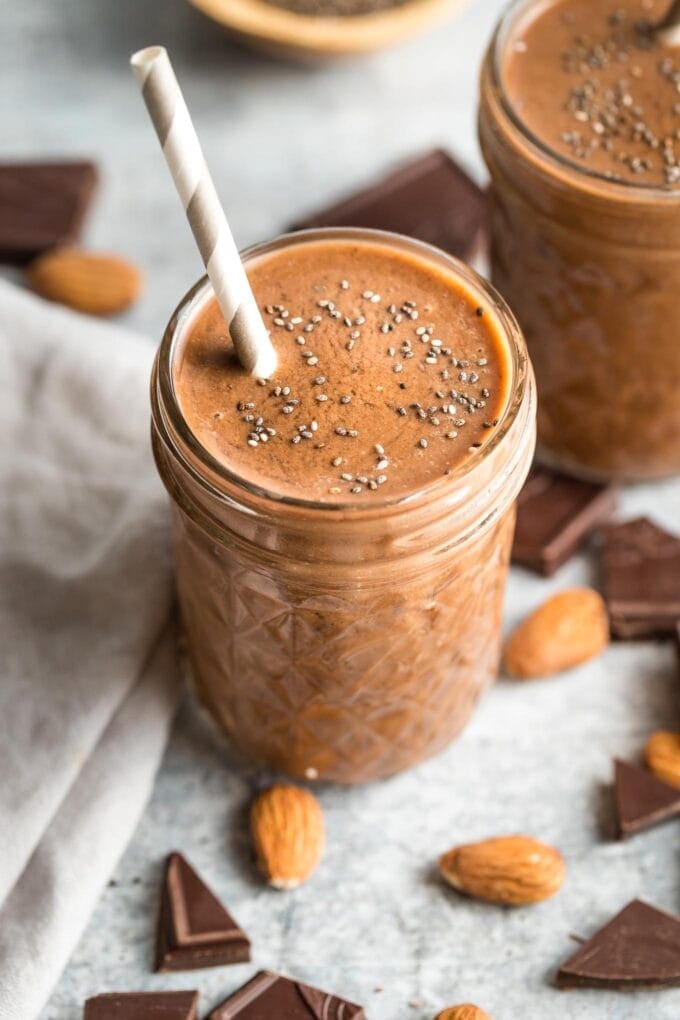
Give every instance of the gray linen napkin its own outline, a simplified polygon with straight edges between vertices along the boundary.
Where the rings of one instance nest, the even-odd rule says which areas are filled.
[[[123,329],[60,309],[0,281],[0,894],[0,1019],[30,1020],[38,1014],[76,944],[101,891],[134,830],[152,786],[169,731],[177,695],[177,666],[171,621],[172,587],[166,500],[149,451],[148,380],[152,356],[151,345]]]

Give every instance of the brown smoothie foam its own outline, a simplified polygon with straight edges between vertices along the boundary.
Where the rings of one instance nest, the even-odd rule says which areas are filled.
[[[224,320],[214,299],[200,309],[185,332],[174,368],[175,389],[184,418],[203,447],[232,472],[272,494],[331,503],[366,502],[380,493],[395,499],[423,488],[473,457],[490,439],[507,403],[510,372],[509,353],[495,315],[465,283],[430,260],[376,242],[336,239],[310,241],[258,257],[248,264],[248,274],[278,354],[278,372],[266,384],[247,375],[234,358]]]
[[[560,0],[551,4],[534,4],[514,27],[506,51],[502,76],[509,102],[528,130],[555,152],[609,178],[665,187],[680,186],[680,50],[657,41],[651,29],[668,12],[669,0]]]

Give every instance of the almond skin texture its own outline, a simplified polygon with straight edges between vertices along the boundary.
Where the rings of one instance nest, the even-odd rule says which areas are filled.
[[[505,905],[520,906],[541,901],[553,896],[562,886],[565,875],[564,860],[557,850],[531,837],[515,835],[495,838],[454,848],[440,858],[439,865],[442,876],[454,888],[474,898]]]
[[[292,889],[305,882],[318,865],[325,843],[325,833],[322,809],[318,801],[308,790],[297,786],[278,784],[262,792],[253,803],[250,817],[252,838],[259,865],[271,886],[280,889]]]
[[[609,621],[604,601],[597,591],[585,587],[566,590],[550,598],[521,623],[507,642],[504,655],[505,669],[508,675],[520,679],[533,679],[550,676],[578,665],[600,654],[609,644]]]
[[[667,731],[658,731],[650,736],[645,747],[645,758],[648,766],[655,775],[671,785],[680,788],[680,734]]]
[[[122,312],[136,300],[141,288],[141,275],[135,266],[116,256],[89,252],[73,248],[66,248],[47,253],[32,263],[28,270],[28,278],[34,290],[44,298],[60,303],[82,312],[94,315],[107,316]]]
[[[475,1005],[469,1004],[462,1004],[457,1006],[447,1008],[441,1012],[436,1016],[435,1020],[491,1020],[491,1016]]]

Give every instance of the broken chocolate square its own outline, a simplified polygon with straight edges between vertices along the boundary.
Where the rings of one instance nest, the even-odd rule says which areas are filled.
[[[156,957],[156,970],[163,971],[183,970],[245,962],[250,959],[250,941],[231,916],[182,855],[174,852],[167,859],[158,926]]]
[[[199,996],[197,991],[176,991],[172,992],[126,993],[111,993],[95,996],[86,1001],[84,1009],[84,1020],[152,1020],[197,1020],[197,1013]]]
[[[622,524],[608,526],[602,529],[603,542],[600,555],[600,572],[601,588],[610,616],[612,634],[617,638],[630,639],[674,635],[680,614],[680,538],[659,527],[647,518],[639,518]]]
[[[0,164],[0,261],[21,264],[50,249],[75,242],[78,238],[97,180],[97,169],[92,162],[78,161],[74,162],[14,163]]]
[[[571,478],[542,467],[534,467],[517,500],[517,521],[511,560],[547,577],[552,576],[563,564],[575,554],[593,532],[611,516],[616,504],[616,490],[611,486],[600,485]]]
[[[484,250],[487,212],[487,200],[485,194],[447,152],[437,149],[403,164],[369,187],[359,190],[341,201],[295,224],[294,229],[337,226],[371,228],[404,234],[436,246],[465,261],[470,261]]]

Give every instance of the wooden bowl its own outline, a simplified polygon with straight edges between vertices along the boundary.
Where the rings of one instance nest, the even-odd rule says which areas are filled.
[[[306,60],[323,60],[368,52],[392,45],[403,39],[411,37],[462,8],[469,0],[407,0],[398,6],[367,14],[333,17],[300,15],[261,0],[189,0],[194,6],[225,27],[229,33],[247,44],[274,55]]]

